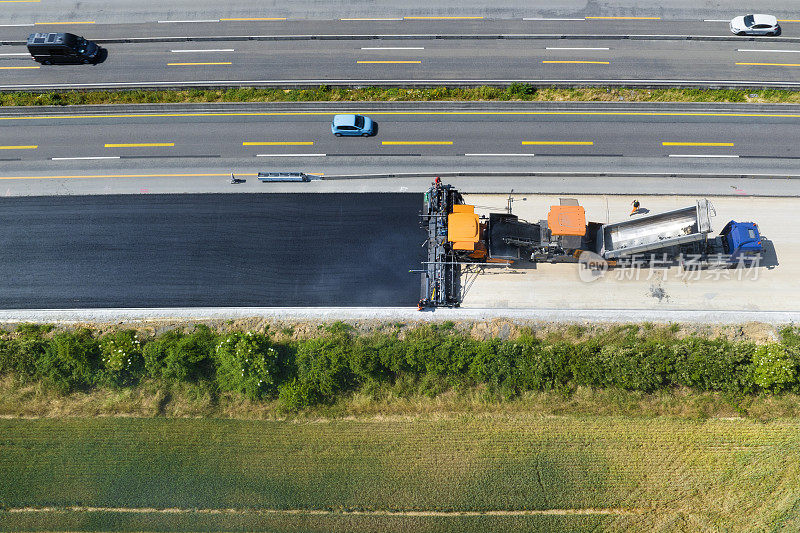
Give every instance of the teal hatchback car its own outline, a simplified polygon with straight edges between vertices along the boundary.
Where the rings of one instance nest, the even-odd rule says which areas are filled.
[[[375,130],[375,124],[369,117],[353,114],[341,114],[334,116],[331,126],[332,133],[337,136],[363,136],[365,137],[373,135]]]

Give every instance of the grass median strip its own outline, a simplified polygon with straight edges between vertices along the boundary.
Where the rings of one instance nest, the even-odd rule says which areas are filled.
[[[162,103],[267,102],[317,102],[440,101],[526,101],[537,102],[560,101],[603,102],[695,102],[726,103],[800,103],[800,91],[765,89],[756,90],[700,89],[634,89],[603,87],[583,88],[536,87],[523,83],[513,83],[507,86],[455,87],[443,86],[424,88],[386,87],[366,87],[358,88],[322,86],[302,89],[251,88],[170,90],[69,91],[40,93],[30,92],[16,92],[0,93],[0,106],[53,106],[107,104]]]

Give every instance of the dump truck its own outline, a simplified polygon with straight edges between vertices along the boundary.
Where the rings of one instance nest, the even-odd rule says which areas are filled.
[[[712,204],[706,199],[696,200],[695,205],[662,213],[640,215],[633,219],[607,224],[587,221],[585,210],[575,199],[562,198],[559,204],[551,207],[546,219],[531,223],[521,220],[508,209],[506,213],[491,213],[486,216],[479,216],[472,205],[467,205],[458,189],[437,179],[425,194],[420,220],[427,233],[427,258],[421,271],[421,291],[420,308],[444,306],[457,308],[463,296],[462,274],[486,267],[519,263],[583,263],[588,266],[602,264],[603,268],[612,268],[640,258],[658,259],[659,265],[685,265],[690,262],[692,268],[715,267],[734,267],[751,264],[759,259],[763,251],[762,240],[757,223],[729,221],[718,235],[712,235],[711,218],[716,214]]]

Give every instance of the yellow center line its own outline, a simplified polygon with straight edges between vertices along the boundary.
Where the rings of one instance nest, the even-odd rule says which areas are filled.
[[[125,174],[103,175],[64,175],[42,176],[12,176],[0,177],[0,180],[33,179],[74,179],[97,178],[137,178],[160,177],[222,177],[220,176],[230,177],[230,173],[191,173],[189,174]],[[236,176],[256,176],[258,173],[238,173],[237,171]]]
[[[654,112],[638,111],[634,112],[614,111],[370,111],[365,114],[386,116],[401,115],[474,116],[482,116],[487,115],[498,116],[634,116],[657,117],[700,117],[723,118],[787,118],[796,119],[800,118],[800,114],[754,113],[685,112]],[[366,113],[358,110],[352,111],[343,110],[335,112],[323,111],[281,112],[233,112],[227,113],[209,112],[187,113],[152,113],[130,114],[82,115],[4,116],[0,116],[0,121],[18,120],[77,119],[162,118],[211,117],[253,117],[276,116],[325,116],[330,117],[338,113]]]
[[[383,141],[381,145],[452,145],[454,141]]]
[[[586,19],[605,20],[661,20],[661,17],[637,17],[615,16],[587,16]]]
[[[65,22],[36,22],[33,24],[38,25],[55,25],[76,24],[94,24],[97,22],[93,21],[67,21]]]
[[[277,141],[273,142],[242,142],[243,146],[309,146],[314,145],[314,141]]]
[[[592,146],[594,142],[590,141],[522,141],[522,145],[565,145],[588,146]]]
[[[736,65],[757,66],[775,66],[796,67],[800,67],[800,64],[794,64],[772,63],[761,63],[741,62],[737,62]]]
[[[548,64],[604,64],[608,65],[611,62],[605,61],[588,61],[566,60],[546,60],[541,63]]]
[[[422,60],[413,61],[415,60],[409,60],[387,61],[373,60],[369,61],[365,60],[363,61],[357,61],[357,64],[421,64]]]
[[[210,65],[231,65],[231,62],[189,62],[187,63],[168,63],[167,66],[189,66]]]
[[[800,20],[796,19],[778,19],[779,22],[800,22]]]
[[[406,20],[479,20],[485,18],[482,16],[410,16],[406,17],[402,17]]]
[[[39,145],[16,145],[18,146],[11,145],[8,145],[4,146],[0,146],[0,150],[6,150],[27,149],[37,149]]]
[[[662,146],[690,146],[697,147],[695,146],[718,147],[733,147],[735,143],[731,142],[662,142]]]
[[[114,148],[137,147],[174,147],[174,143],[118,143],[116,144],[105,144],[105,148]]]
[[[283,21],[288,20],[284,17],[269,17],[267,18],[226,18],[218,19],[221,21]]]
[[[4,70],[23,69],[34,69],[41,68],[38,66],[15,66],[11,67],[0,67],[0,69]]]

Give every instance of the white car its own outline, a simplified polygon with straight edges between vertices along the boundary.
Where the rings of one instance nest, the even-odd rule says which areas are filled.
[[[750,14],[733,18],[730,23],[730,28],[731,32],[737,35],[771,35],[775,36],[780,35],[781,29],[775,16],[763,14]]]

